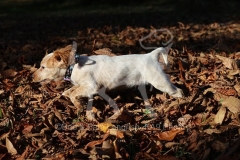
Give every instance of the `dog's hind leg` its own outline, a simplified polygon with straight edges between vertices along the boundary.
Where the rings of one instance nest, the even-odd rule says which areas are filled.
[[[160,68],[156,68],[156,69],[151,70],[151,76],[148,76],[147,78],[147,82],[151,84],[157,89],[163,92],[167,93],[172,96],[175,97],[183,97],[184,95],[181,89],[180,89],[173,85],[169,78],[167,76]]]
[[[145,110],[146,108],[145,113],[152,117],[156,116],[156,115],[152,110],[151,104],[149,100],[147,95],[146,86],[144,85],[139,85],[138,87],[138,91],[139,90],[144,101],[145,108]]]
[[[139,85],[138,87],[138,91],[139,90],[144,101],[144,104],[147,110],[150,109],[151,105],[148,99],[148,98],[146,90],[146,86],[144,85]]]

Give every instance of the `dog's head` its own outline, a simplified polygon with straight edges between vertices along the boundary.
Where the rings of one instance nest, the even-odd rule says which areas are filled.
[[[77,46],[76,42],[73,42],[73,45],[69,45],[64,48],[59,49],[51,53],[45,55],[45,56],[42,60],[40,66],[40,68],[36,70],[33,74],[33,81],[38,82],[39,82],[43,81],[47,79],[51,80],[56,79],[60,79],[64,77],[67,67],[73,63],[74,63],[74,59],[77,47]]]

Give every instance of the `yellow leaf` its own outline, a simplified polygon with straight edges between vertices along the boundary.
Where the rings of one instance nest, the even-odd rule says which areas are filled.
[[[107,132],[110,126],[114,126],[114,125],[108,122],[105,122],[97,124],[97,126],[99,129],[100,130],[104,132],[105,134]]]

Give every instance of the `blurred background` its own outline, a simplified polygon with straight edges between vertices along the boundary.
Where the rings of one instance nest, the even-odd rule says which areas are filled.
[[[185,45],[189,46],[203,43],[212,46],[218,43],[219,39],[227,41],[225,45],[236,43],[228,52],[237,51],[236,45],[239,44],[239,31],[232,32],[232,37],[222,37],[226,28],[220,27],[230,24],[234,24],[236,29],[240,19],[239,0],[230,0],[226,1],[222,0],[200,0],[202,1],[194,0],[120,0],[116,1],[106,0],[50,0],[0,0],[0,54],[4,58],[11,56],[12,60],[8,63],[15,63],[19,56],[32,54],[35,56],[27,56],[29,63],[39,61],[47,49],[52,50],[70,43],[73,39],[81,41],[82,49],[80,52],[90,52],[90,49],[84,44],[93,43],[92,39],[101,39],[101,35],[93,38],[90,40],[88,36],[101,33],[108,35],[112,34],[117,35],[128,28],[143,28],[147,29],[156,28],[168,28],[173,32],[176,39],[175,47],[180,49]],[[132,52],[142,50],[137,42],[133,42],[133,45],[128,46],[123,49],[117,49],[116,52]],[[187,34],[192,32],[196,33],[205,29],[205,35],[198,38],[189,38]],[[209,24],[221,29],[221,35],[219,31],[215,33],[211,32],[211,37],[206,38],[207,33],[211,28],[209,30]],[[197,51],[207,51],[206,45],[199,47],[191,47]],[[186,33],[181,39],[180,35],[184,33]],[[129,37],[131,41],[131,35],[124,35]],[[102,46],[111,48],[115,46]],[[122,40],[119,45],[122,46]]]

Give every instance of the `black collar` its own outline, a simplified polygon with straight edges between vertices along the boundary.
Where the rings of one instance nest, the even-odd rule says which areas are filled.
[[[74,65],[79,62],[80,55],[76,54],[75,57],[75,63],[71,65],[69,65],[65,73],[64,80],[66,81],[70,81],[71,83],[71,76]]]

